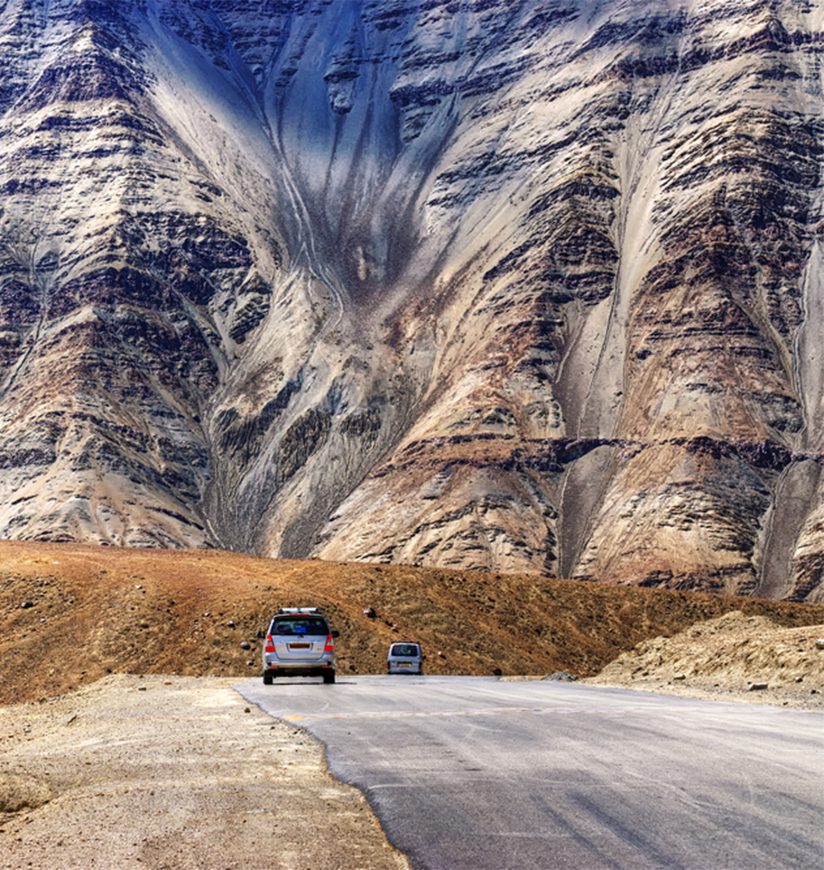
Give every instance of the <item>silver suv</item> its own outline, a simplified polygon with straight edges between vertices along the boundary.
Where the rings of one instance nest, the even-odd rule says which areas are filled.
[[[294,608],[280,608],[272,618],[265,636],[262,656],[264,684],[271,685],[276,676],[322,676],[324,683],[335,683],[334,639],[339,633],[331,630],[327,621],[318,608]]]

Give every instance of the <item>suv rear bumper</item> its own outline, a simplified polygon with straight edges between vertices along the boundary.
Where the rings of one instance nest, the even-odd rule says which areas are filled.
[[[334,665],[330,662],[313,665],[285,665],[281,664],[268,666],[264,670],[264,675],[268,674],[274,677],[281,676],[321,676],[325,673],[334,672]]]

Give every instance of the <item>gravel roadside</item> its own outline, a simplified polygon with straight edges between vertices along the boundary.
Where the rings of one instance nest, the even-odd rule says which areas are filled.
[[[824,625],[789,627],[779,625],[763,617],[731,612],[717,618],[693,625],[672,637],[659,637],[645,641],[615,659],[596,676],[583,680],[587,684],[616,687],[719,700],[764,704],[817,711],[824,709],[824,649],[819,644],[824,635]]]
[[[247,706],[231,688],[233,679],[115,675],[69,695],[39,703],[0,708],[0,868],[9,868],[190,868],[222,870],[244,867],[393,870],[409,867],[405,858],[391,847],[361,793],[337,782],[326,771],[321,747],[304,734]]]

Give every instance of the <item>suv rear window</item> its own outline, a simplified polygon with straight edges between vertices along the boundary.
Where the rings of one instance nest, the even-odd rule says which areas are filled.
[[[316,617],[282,617],[273,621],[271,634],[284,636],[307,635],[321,635],[325,636],[329,633],[327,624],[324,619]]]
[[[394,644],[390,653],[395,656],[403,656],[414,657],[419,655],[419,649],[417,644]]]

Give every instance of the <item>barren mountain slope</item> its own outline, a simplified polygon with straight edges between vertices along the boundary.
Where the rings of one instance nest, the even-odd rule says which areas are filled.
[[[281,556],[409,562],[821,600],[824,551],[821,205],[823,11],[815,2],[700,0],[350,0],[0,0],[0,535],[11,537],[234,548]]]

